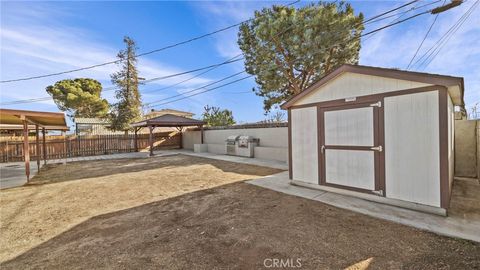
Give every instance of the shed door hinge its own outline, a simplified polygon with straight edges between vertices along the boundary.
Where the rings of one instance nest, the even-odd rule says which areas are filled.
[[[369,105],[372,107],[382,107],[382,102],[380,101],[377,102]]]

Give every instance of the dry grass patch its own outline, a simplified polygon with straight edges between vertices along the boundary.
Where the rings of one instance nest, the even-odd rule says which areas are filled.
[[[90,218],[102,214],[129,208],[199,190],[206,189],[234,182],[257,178],[279,172],[280,170],[262,167],[181,155],[141,159],[102,160],[70,163],[66,165],[48,165],[32,180],[32,184],[24,187],[0,191],[1,211],[0,262],[15,257]]]

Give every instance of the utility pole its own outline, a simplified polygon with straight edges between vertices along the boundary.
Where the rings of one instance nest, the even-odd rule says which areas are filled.
[[[448,4],[435,8],[431,10],[431,14],[438,14],[453,8],[458,6],[462,4],[463,2],[463,0],[452,0],[452,2]]]

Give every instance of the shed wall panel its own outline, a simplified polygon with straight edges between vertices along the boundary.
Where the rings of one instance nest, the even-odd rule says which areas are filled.
[[[291,114],[292,158],[292,163],[293,179],[310,183],[318,184],[318,157],[317,116],[317,107],[307,107],[309,108],[296,109],[292,109]]]
[[[320,87],[318,91],[314,91],[297,102],[295,105],[299,105],[339,99],[369,95],[395,91],[426,86],[429,86],[430,84],[416,82],[382,77],[352,73],[347,72],[340,75],[326,84]]]
[[[450,96],[450,94],[447,99],[448,103],[447,109],[448,113],[448,152],[449,174],[449,181],[450,193],[453,184],[454,174],[454,106]]]
[[[426,92],[385,98],[385,147],[386,197],[440,207],[440,185],[439,150],[439,91]]]

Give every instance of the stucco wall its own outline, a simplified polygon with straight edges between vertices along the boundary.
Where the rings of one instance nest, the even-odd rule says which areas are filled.
[[[274,127],[272,128],[245,128],[204,130],[204,143],[208,145],[208,152],[220,154],[225,154],[225,141],[229,135],[249,135],[259,139],[259,146],[254,149],[254,156],[257,158],[275,160],[287,162],[288,158],[288,127]],[[193,150],[193,145],[201,142],[201,135],[200,131],[187,130],[183,134],[183,148]]]
[[[479,143],[480,139],[479,128],[479,120],[455,120],[455,176],[466,177],[477,177],[478,172],[479,160],[477,153],[480,153]]]

